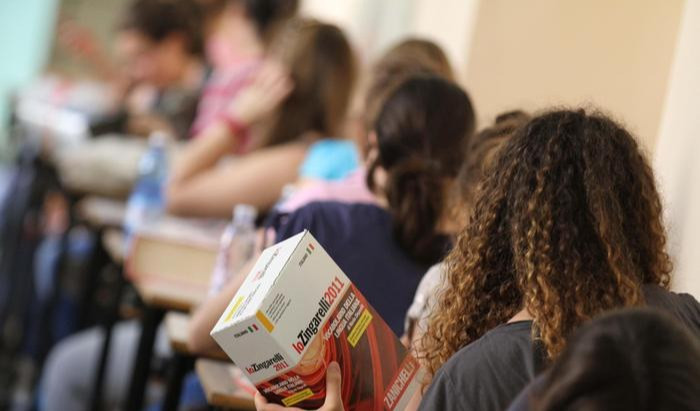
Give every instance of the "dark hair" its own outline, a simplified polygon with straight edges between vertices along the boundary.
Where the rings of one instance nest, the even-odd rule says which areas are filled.
[[[377,117],[387,97],[400,85],[407,79],[416,75],[438,75],[453,81],[453,71],[448,58],[443,50],[435,43],[429,40],[418,38],[409,38],[398,43],[385,52],[382,56],[373,66],[370,71],[370,78],[364,98],[365,102],[365,110],[364,117],[365,125],[368,130],[374,126]]]
[[[289,96],[283,101],[270,122],[266,125],[267,129],[265,145],[273,145],[296,140],[309,131],[317,132],[325,137],[338,135],[347,110],[348,103],[356,78],[356,66],[354,54],[348,41],[344,34],[338,27],[311,19],[290,19],[276,37],[268,52],[288,68],[294,87]]]
[[[236,0],[241,2],[247,15],[255,25],[260,35],[264,41],[269,41],[271,37],[273,29],[281,22],[293,16],[297,13],[299,2],[298,0]]]
[[[534,389],[530,398],[531,409],[539,411],[569,410],[573,411],[634,410],[665,410],[672,411],[697,410],[700,405],[700,345],[696,336],[690,334],[688,330],[669,315],[652,309],[628,309],[605,315],[581,327],[559,359],[545,375],[540,388]]]
[[[436,262],[444,256],[444,245],[438,240],[438,224],[446,209],[448,190],[446,179],[455,178],[465,158],[465,152],[475,121],[471,102],[466,92],[453,83],[438,76],[428,75],[409,78],[388,98],[376,121],[374,129],[377,135],[378,155],[369,167],[367,181],[370,188],[376,192],[375,171],[380,165],[388,174],[385,192],[394,221],[395,234],[400,244],[418,261],[431,264]]]
[[[665,248],[666,239],[662,218],[662,209],[652,170],[634,138],[622,127],[602,114],[588,114],[583,110],[560,110],[539,115],[522,127],[501,149],[478,193],[470,222],[447,259],[446,286],[435,306],[422,344],[429,369],[433,373],[459,349],[483,336],[487,331],[506,322],[525,307],[533,317],[534,327],[546,351],[547,359],[554,359],[564,347],[573,330],[592,317],[614,308],[644,304],[641,284],[655,284],[669,288],[671,263]]]
[[[134,0],[129,6],[119,26],[121,30],[136,30],[155,42],[160,42],[172,34],[182,34],[186,39],[188,52],[193,55],[202,55],[204,50],[203,27],[204,21],[204,10],[198,3],[192,0]]]
[[[456,207],[468,210],[460,216],[456,215],[455,218],[463,218],[469,215],[472,207],[478,186],[485,179],[487,170],[491,168],[501,147],[513,136],[516,131],[530,120],[530,115],[520,110],[513,110],[497,115],[493,124],[479,131],[471,140],[467,150],[466,158],[458,176],[458,186],[456,192]]]

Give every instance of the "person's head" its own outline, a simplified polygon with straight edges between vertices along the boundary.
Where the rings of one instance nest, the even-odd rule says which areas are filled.
[[[628,309],[605,315],[581,327],[560,357],[544,375],[542,383],[530,393],[530,410],[537,411],[569,410],[574,411],[632,410],[637,411],[652,410],[685,411],[696,410],[700,403],[700,344],[695,336],[668,314],[648,309]]]
[[[284,100],[266,126],[264,142],[269,145],[287,142],[297,139],[307,132],[313,132],[322,137],[338,137],[347,110],[349,99],[356,79],[356,62],[351,46],[343,32],[336,26],[309,19],[292,19],[283,28],[269,50],[268,57],[277,60],[288,70],[293,86],[292,92]]]
[[[370,131],[374,125],[377,117],[387,97],[402,83],[410,77],[421,74],[432,74],[441,76],[449,80],[454,80],[452,67],[445,53],[438,45],[431,41],[417,38],[411,38],[402,41],[392,47],[378,59],[376,63],[371,67],[364,97],[364,118],[365,132]]]
[[[184,70],[192,60],[201,58],[203,51],[202,25],[203,13],[199,5],[192,0],[134,0],[128,7],[120,25],[117,41],[117,52],[123,62],[126,73],[132,81],[146,83],[159,88],[165,88],[182,81]]]
[[[479,131],[471,140],[466,152],[466,158],[458,176],[458,180],[452,203],[454,218],[460,229],[465,226],[469,218],[479,184],[485,179],[487,172],[492,166],[499,150],[513,135],[516,131],[530,120],[530,116],[522,111],[516,110],[502,113],[496,116],[493,124]]]
[[[440,236],[439,225],[446,212],[448,195],[465,157],[465,153],[474,125],[474,112],[468,95],[457,85],[439,76],[421,75],[408,79],[388,97],[376,120],[372,137],[374,145],[370,154],[367,182],[369,187],[379,196],[384,196],[394,220],[395,234],[398,241],[413,258],[424,263],[435,263],[444,255],[443,242],[436,240]]]
[[[206,11],[206,57],[213,67],[226,70],[230,67],[235,67],[245,60],[257,58],[274,37],[277,28],[298,12],[299,0],[197,0],[201,3]]]
[[[296,14],[299,6],[299,0],[229,0],[235,7],[237,4],[240,9],[245,15],[254,25],[262,41],[266,43],[273,39],[272,38],[275,30],[279,24],[292,17]]]
[[[534,118],[525,125],[502,147],[477,196],[472,218],[447,259],[447,287],[440,295],[423,341],[425,359],[432,373],[455,352],[524,309],[534,318],[534,329],[551,359],[559,354],[573,330],[586,320],[611,308],[641,304],[643,300],[640,285],[647,283],[668,287],[671,264],[665,249],[665,234],[662,222],[662,209],[651,169],[633,137],[623,127],[601,114],[589,114],[582,110],[563,110],[545,113]]]

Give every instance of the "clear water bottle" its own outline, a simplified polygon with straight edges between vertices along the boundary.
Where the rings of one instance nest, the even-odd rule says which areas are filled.
[[[152,221],[163,214],[165,203],[163,191],[168,169],[166,143],[168,138],[164,133],[154,132],[149,138],[148,150],[141,158],[139,165],[139,174],[138,179],[128,200],[124,224],[124,228],[128,247],[135,232],[147,221]]]
[[[220,247],[210,289],[210,293],[215,293],[221,290],[226,283],[235,275],[239,272],[245,263],[252,258],[255,251],[256,235],[255,221],[257,217],[257,213],[256,208],[250,205],[241,204],[234,207],[232,221],[227,227],[222,235],[221,240]]]

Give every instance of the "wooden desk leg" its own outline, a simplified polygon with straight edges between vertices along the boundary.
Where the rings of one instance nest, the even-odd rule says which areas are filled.
[[[182,385],[185,377],[188,372],[193,369],[194,361],[193,357],[179,353],[175,353],[170,363],[165,397],[162,410],[177,410],[179,405],[180,398],[182,390]]]
[[[151,306],[146,306],[141,323],[142,327],[137,354],[134,360],[132,377],[125,409],[129,410],[140,411],[143,407],[144,397],[149,374],[150,370],[156,333],[159,325],[164,317],[165,311],[161,309]]]
[[[101,408],[101,397],[105,374],[107,368],[113,328],[119,318],[119,311],[122,293],[126,280],[123,275],[118,275],[117,286],[112,300],[108,301],[107,317],[105,322],[102,326],[104,329],[104,337],[102,345],[91,397],[91,404],[90,409],[94,411],[99,411]],[[120,274],[123,268],[118,267]]]

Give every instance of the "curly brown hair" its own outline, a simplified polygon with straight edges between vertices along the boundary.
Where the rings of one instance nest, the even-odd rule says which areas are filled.
[[[665,250],[666,237],[662,219],[662,208],[651,169],[635,140],[624,128],[600,113],[589,114],[582,110],[562,110],[542,114],[526,124],[502,148],[486,179],[479,187],[472,217],[447,259],[447,285],[439,295],[422,342],[422,359],[432,374],[455,352],[484,335],[489,330],[507,321],[525,307],[533,317],[533,337],[541,340],[549,360],[561,352],[572,331],[586,320],[611,308],[643,304],[641,284],[657,284],[668,289],[672,264]]]

